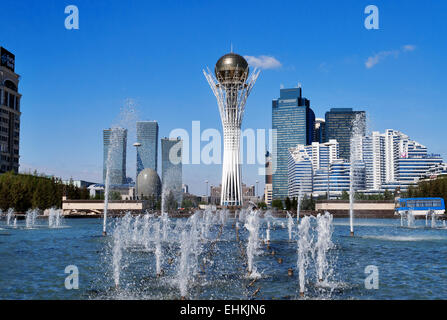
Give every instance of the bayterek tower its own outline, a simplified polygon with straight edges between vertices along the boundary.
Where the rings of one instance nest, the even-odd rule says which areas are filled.
[[[246,102],[260,72],[255,69],[249,76],[249,67],[247,61],[241,56],[231,52],[221,57],[216,64],[213,76],[209,69],[203,72],[216,98],[222,122],[224,137],[224,152],[222,174],[221,205],[226,206],[241,206],[243,203],[241,174],[240,153],[240,138],[241,126]]]

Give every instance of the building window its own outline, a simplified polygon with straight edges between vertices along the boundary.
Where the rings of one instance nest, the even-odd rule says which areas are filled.
[[[8,80],[7,79],[4,83],[5,87],[6,87],[16,92],[18,91],[17,88],[17,87],[12,81]]]

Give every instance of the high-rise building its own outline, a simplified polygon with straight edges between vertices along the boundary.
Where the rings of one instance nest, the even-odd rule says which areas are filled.
[[[385,181],[385,137],[378,132],[374,131],[370,135],[362,137],[362,158],[365,165],[365,173],[366,179],[365,184],[365,188],[369,190],[379,190],[381,186]]]
[[[136,124],[136,130],[137,142],[141,144],[137,149],[137,176],[144,169],[148,168],[152,169],[157,173],[158,146],[158,131],[159,129],[157,121],[138,121]]]
[[[333,108],[325,114],[325,124],[326,142],[332,139],[336,139],[339,144],[340,152],[340,157],[349,161],[350,159],[350,147],[351,137],[356,129],[358,135],[364,136],[366,132],[366,115],[364,111],[353,111],[352,108]]]
[[[15,55],[0,46],[0,133],[0,174],[12,170],[17,173],[19,168],[19,147],[21,106],[20,105],[21,95],[18,91],[19,75],[15,73]]]
[[[289,197],[296,197],[301,192],[303,194],[311,194],[314,190],[314,176],[319,175],[319,188],[321,188],[322,181],[321,177],[326,177],[326,183],[329,178],[330,165],[339,159],[338,156],[338,144],[336,140],[330,140],[329,142],[323,143],[313,142],[312,145],[298,145],[295,147],[289,149],[288,173],[289,181],[288,183]],[[324,192],[328,191],[326,186]]]
[[[429,154],[426,147],[415,141],[410,139],[407,135],[392,129],[387,129],[384,133],[374,132],[370,135],[363,137],[363,161],[366,167],[366,184],[365,188],[368,190],[393,190],[398,187],[403,191],[407,190],[410,185],[414,184],[432,168],[443,163],[443,159],[438,154]]]
[[[272,120],[273,140],[276,145],[272,147],[276,149],[276,154],[274,151],[272,160],[274,163],[275,170],[272,181],[273,191],[273,199],[285,199],[288,195],[288,170],[289,148],[295,147],[299,144],[308,145],[312,143],[315,125],[315,115],[310,106],[310,101],[302,96],[302,89],[299,87],[290,89],[281,89],[279,98],[272,101]]]
[[[325,122],[325,120],[320,118],[316,118],[315,121],[314,134],[313,138],[313,142],[316,142],[321,143],[326,142]]]
[[[165,195],[166,196],[171,190],[179,206],[181,205],[182,199],[182,153],[183,143],[181,139],[177,138],[161,138],[162,158],[162,189]]]
[[[103,180],[106,184],[107,170],[109,167],[109,184],[111,185],[126,184],[126,159],[127,137],[127,129],[115,127],[115,128],[103,130]]]

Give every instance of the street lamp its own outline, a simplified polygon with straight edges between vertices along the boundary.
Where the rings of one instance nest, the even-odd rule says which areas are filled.
[[[137,142],[136,141],[133,145],[136,149],[136,171],[135,188],[135,198],[137,201],[138,197],[138,190],[137,186],[138,172],[138,149],[141,145],[141,143]]]

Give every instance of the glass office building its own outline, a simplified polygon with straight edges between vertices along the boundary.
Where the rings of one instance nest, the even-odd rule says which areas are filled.
[[[136,128],[137,142],[141,144],[137,149],[137,176],[144,169],[148,168],[152,169],[157,173],[158,146],[158,133],[159,129],[157,121],[138,121],[136,124]]]
[[[327,141],[326,139],[325,126],[325,120],[320,118],[316,118],[315,123],[314,133],[313,142],[323,143]]]
[[[289,148],[295,147],[299,144],[308,145],[312,143],[315,125],[315,115],[310,106],[310,101],[302,96],[302,88],[292,88],[290,89],[281,89],[279,98],[272,101],[272,120],[273,140],[276,145],[272,147],[276,152],[272,153],[273,168],[274,168],[272,183],[273,187],[273,199],[285,199],[288,195],[288,170]]]
[[[180,207],[182,200],[182,152],[183,144],[181,139],[176,139],[165,138],[161,139],[162,155],[162,191],[166,194],[172,191],[176,200]]]
[[[126,159],[127,137],[127,129],[121,128],[103,129],[103,180],[106,184],[107,168],[109,168],[109,184],[113,185],[126,184]]]
[[[353,111],[352,108],[333,108],[325,114],[325,135],[326,141],[332,139],[336,139],[339,144],[340,157],[346,160],[350,161],[350,141],[353,130],[354,124],[357,123],[358,133],[363,136],[366,134],[366,115],[365,111]]]

